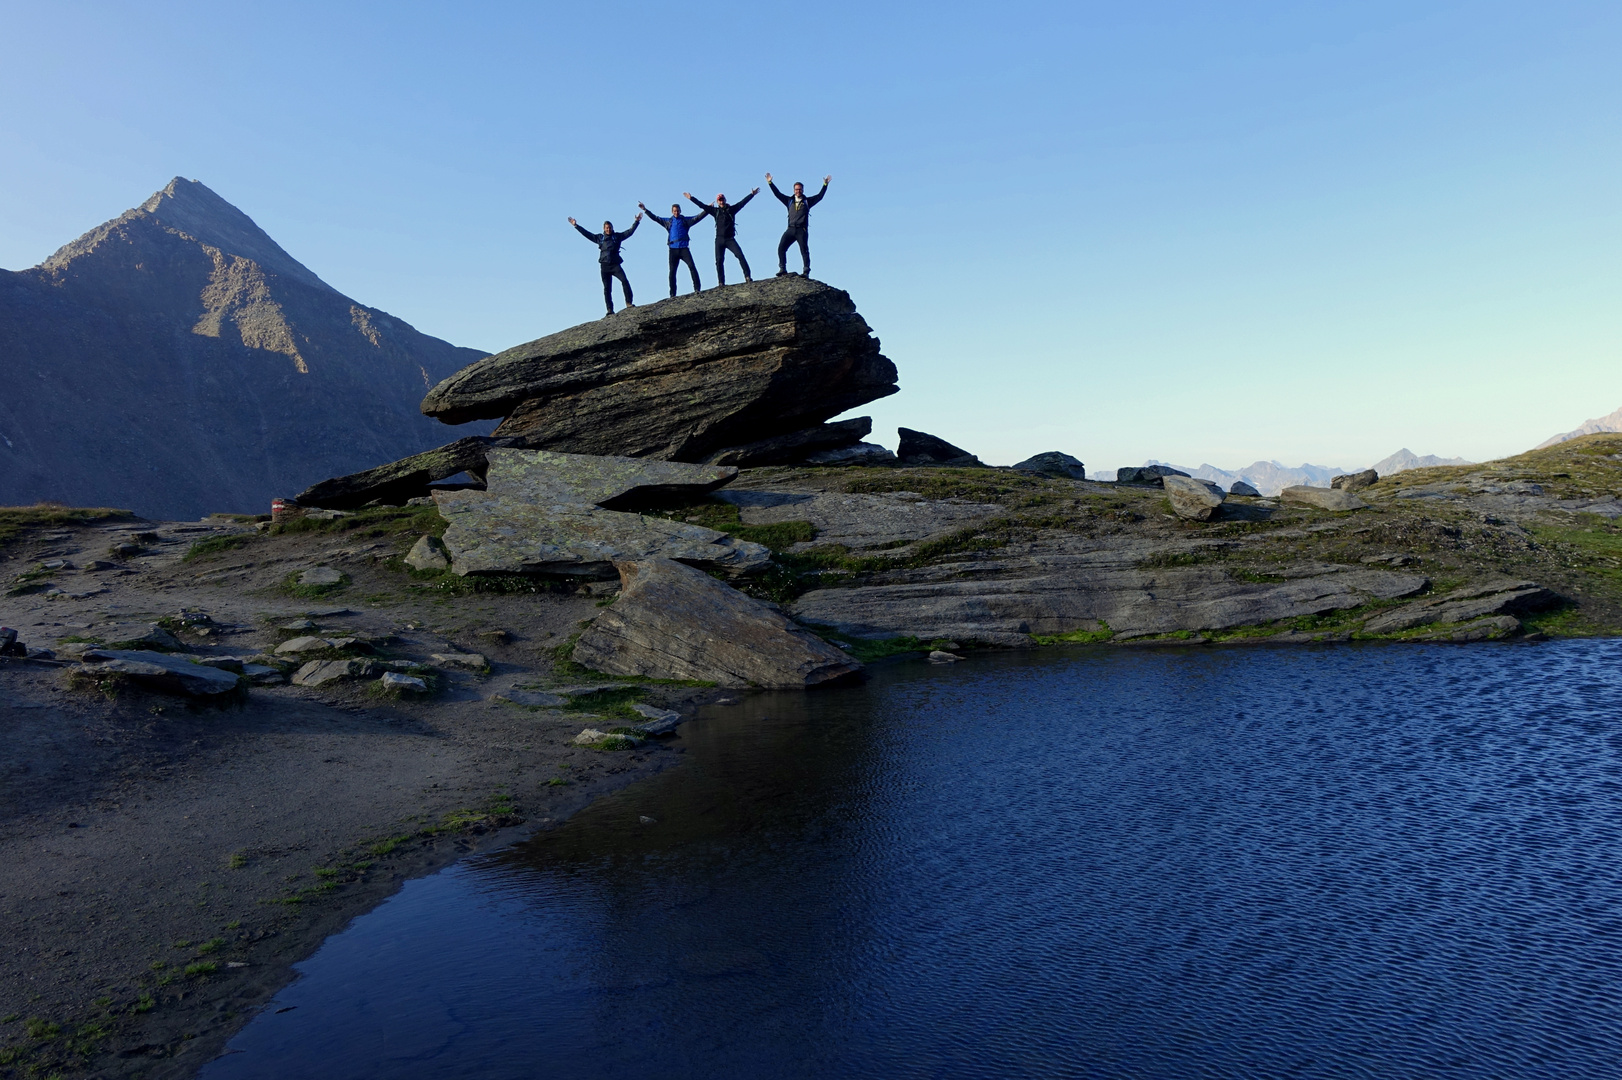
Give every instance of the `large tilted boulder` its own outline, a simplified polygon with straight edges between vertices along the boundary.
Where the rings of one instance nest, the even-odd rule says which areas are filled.
[[[1162,484],[1173,510],[1177,516],[1188,520],[1209,521],[1217,514],[1226,499],[1220,488],[1213,483],[1181,475],[1167,475],[1162,477]]]
[[[1046,476],[1082,480],[1086,479],[1084,463],[1072,456],[1058,451],[1050,451],[1035,455],[1012,466],[1013,470]]]
[[[785,277],[710,290],[623,311],[611,319],[592,321],[475,362],[432,389],[422,403],[422,412],[452,425],[477,419],[504,418],[495,435],[522,438],[531,449],[696,462],[723,451],[817,427],[843,411],[896,392],[897,373],[846,292],[799,277]],[[851,434],[844,446],[860,441],[861,434]]]
[[[1297,485],[1284,488],[1279,494],[1283,502],[1309,506],[1330,511],[1349,511],[1367,508],[1368,504],[1346,490]]]
[[[697,570],[662,558],[620,563],[622,590],[618,599],[602,612],[576,643],[572,660],[593,670],[611,674],[666,679],[711,681],[723,686],[801,689],[852,676],[862,670],[862,664],[762,603]]]
[[[697,497],[735,478],[737,468],[499,448],[490,451],[486,490],[436,491],[434,498],[441,514],[449,523],[442,542],[452,558],[451,569],[459,575],[500,572],[563,575],[608,574],[616,562],[663,557],[735,575],[764,570],[770,563],[770,550],[700,526],[605,508],[637,501],[655,501],[684,492]]]
[[[429,496],[429,484],[464,473],[481,479],[487,470],[487,453],[493,447],[524,446],[524,440],[474,437],[457,440],[439,448],[360,472],[322,481],[299,493],[295,501],[302,507],[348,510],[376,501],[391,505],[403,505],[408,499]]]
[[[1379,473],[1374,469],[1370,468],[1356,473],[1337,475],[1331,479],[1330,488],[1354,492],[1374,485],[1379,479]]]
[[[928,433],[902,427],[898,428],[899,442],[896,454],[901,464],[907,466],[985,467],[978,457],[965,450]]]

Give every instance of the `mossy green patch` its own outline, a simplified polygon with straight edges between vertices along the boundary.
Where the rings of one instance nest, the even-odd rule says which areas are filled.
[[[240,533],[214,536],[192,544],[182,558],[182,562],[189,562],[200,558],[249,545],[256,537],[251,534]]]
[[[0,548],[29,528],[87,524],[118,519],[131,519],[135,517],[132,511],[109,508],[72,508],[58,503],[44,502],[29,506],[0,507]]]

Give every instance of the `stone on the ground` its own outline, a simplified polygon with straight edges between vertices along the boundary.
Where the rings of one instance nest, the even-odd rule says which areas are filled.
[[[523,445],[523,440],[467,437],[435,449],[371,469],[323,481],[301,492],[296,499],[299,506],[333,509],[356,509],[374,500],[389,505],[406,505],[417,499],[429,497],[429,484],[464,473],[482,479],[487,469],[487,453],[492,447]]]
[[[586,506],[534,504],[486,492],[466,490],[435,495],[442,515],[450,522],[443,540],[453,556],[452,570],[457,574],[510,573],[588,575],[609,572],[614,562],[657,557],[670,558],[735,575],[757,572],[771,565],[769,549],[701,526]]]
[[[984,467],[983,463],[974,455],[933,435],[903,427],[897,429],[900,439],[896,455],[903,466],[915,466]]]
[[[1161,465],[1149,465],[1151,466],[1121,468],[1117,470],[1116,482],[1122,484],[1136,484],[1160,486],[1165,476],[1188,476],[1188,474],[1169,466]]]
[[[1512,616],[1501,615],[1486,617],[1459,624],[1445,626],[1416,635],[1410,640],[1462,643],[1469,643],[1506,638],[1522,630],[1521,621]]]
[[[290,656],[305,652],[320,651],[336,647],[334,641],[316,636],[308,635],[302,635],[288,640],[278,645],[274,651],[276,655]]]
[[[1432,623],[1462,623],[1490,616],[1518,616],[1545,610],[1558,604],[1561,598],[1552,591],[1531,581],[1501,580],[1458,589],[1439,597],[1431,597],[1382,612],[1364,623],[1366,633],[1393,633]]]
[[[317,566],[305,570],[299,574],[297,581],[298,585],[323,587],[341,584],[343,577],[341,571],[329,566]]]
[[[1178,516],[1187,520],[1208,521],[1219,511],[1224,501],[1224,496],[1217,486],[1209,482],[1179,475],[1167,475],[1162,478],[1162,484],[1173,510]]]
[[[1379,476],[1375,469],[1370,468],[1356,473],[1339,475],[1332,478],[1330,484],[1331,488],[1351,492],[1364,489],[1378,482]]]
[[[642,703],[632,703],[631,708],[645,718],[645,722],[634,725],[637,731],[648,736],[662,735],[674,731],[682,722],[682,715],[678,712]]]
[[[619,567],[624,587],[618,602],[603,611],[578,640],[573,653],[574,661],[599,672],[669,679],[712,681],[724,686],[754,685],[769,688],[805,688],[860,672],[862,665],[762,603],[693,568],[662,558],[621,563]]]
[[[725,485],[738,476],[737,466],[686,463],[618,456],[604,456],[545,451],[498,449],[490,451],[485,491],[490,495],[509,497],[533,504],[562,504],[583,508],[633,509],[667,498],[696,498]]]
[[[280,685],[287,682],[287,676],[278,668],[266,665],[250,663],[244,663],[242,673],[252,685]]]
[[[1058,451],[1051,451],[1035,455],[1012,466],[1014,470],[1042,475],[1080,480],[1086,479],[1084,463],[1072,456]]]
[[[491,696],[495,700],[502,701],[528,708],[558,708],[566,704],[568,699],[561,695],[540,691],[514,688],[497,692]]]
[[[190,658],[197,663],[224,671],[240,674],[244,673],[245,662],[242,658],[234,656],[199,656]]]
[[[1308,506],[1331,511],[1349,511],[1367,508],[1367,504],[1347,491],[1301,485],[1284,488],[1280,494],[1282,502]]]
[[[32,660],[56,660],[56,654],[52,649],[40,647],[26,647],[25,654],[26,658]]]
[[[611,747],[617,745],[634,746],[639,745],[643,740],[635,736],[627,735],[623,733],[606,733],[595,729],[587,728],[574,737],[573,741],[577,744],[593,746],[599,746],[606,745]]]
[[[318,629],[317,624],[311,620],[307,619],[298,619],[280,626],[281,630],[298,632],[307,631],[313,631]]]
[[[374,661],[359,659],[340,660],[312,660],[300,667],[291,679],[294,686],[317,687],[340,680],[366,678],[376,673],[377,666]]]
[[[422,412],[450,424],[505,417],[495,435],[523,437],[533,449],[697,462],[715,452],[814,427],[856,406],[896,392],[896,372],[845,292],[801,277],[784,277],[716,289],[623,311],[613,319],[593,321],[508,350],[475,363],[433,388],[422,403]]]
[[[385,671],[380,680],[382,685],[385,689],[399,692],[426,693],[428,689],[427,684],[423,678],[391,671]]]
[[[1229,494],[1238,496],[1259,497],[1260,493],[1254,486],[1244,481],[1240,480],[1233,483],[1229,490]]]
[[[708,456],[706,460],[710,464],[755,467],[806,462],[812,454],[841,450],[857,445],[872,431],[871,417],[859,417],[853,419],[824,424],[760,440],[741,446],[724,448]]]
[[[868,466],[879,466],[894,465],[898,463],[896,455],[881,445],[865,442],[859,442],[851,446],[833,450],[821,451],[808,455],[803,464],[827,467]]]
[[[420,571],[442,570],[448,569],[451,563],[451,557],[440,538],[430,535],[422,535],[405,556],[404,562],[409,566]]]
[[[489,666],[486,658],[482,654],[472,653],[446,653],[444,654],[431,654],[430,659],[436,666],[458,670],[477,672],[484,672]]]
[[[944,650],[931,650],[928,655],[928,659],[934,663],[954,663],[965,659],[961,656]]]
[[[239,681],[237,674],[193,662],[187,658],[160,652],[140,650],[89,649],[81,655],[87,671],[95,674],[117,672],[154,689],[200,697],[209,697],[236,690]]]

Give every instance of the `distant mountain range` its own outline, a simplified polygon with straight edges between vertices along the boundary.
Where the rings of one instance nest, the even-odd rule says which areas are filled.
[[[1253,486],[1264,495],[1277,495],[1284,487],[1300,485],[1327,487],[1334,476],[1362,470],[1304,464],[1298,467],[1289,467],[1275,461],[1258,461],[1246,467],[1230,472],[1205,463],[1196,468],[1150,459],[1145,465],[1168,464],[1194,477],[1220,484],[1226,491],[1235,481],[1243,481]],[[1382,477],[1409,469],[1445,465],[1472,464],[1464,458],[1441,458],[1434,455],[1417,456],[1405,447],[1373,466]]]
[[[1606,416],[1588,420],[1575,430],[1553,436],[1538,445],[1535,449],[1540,449],[1584,435],[1607,432],[1622,432],[1622,407]]]
[[[421,334],[405,322],[340,294],[281,248],[246,215],[199,182],[177,178],[141,205],[83,235],[31,270],[0,272],[0,505],[47,501],[128,508],[150,517],[193,518],[212,511],[267,512],[271,497],[292,494],[316,481],[416,453],[447,441],[448,430],[418,411],[427,388],[485,354]]]

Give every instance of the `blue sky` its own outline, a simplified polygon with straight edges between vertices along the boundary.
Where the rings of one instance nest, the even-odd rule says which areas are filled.
[[[815,276],[849,290],[901,370],[902,393],[870,407],[879,439],[892,445],[897,424],[929,430],[999,463],[1058,448],[1100,468],[1157,459],[1235,467],[1259,458],[1358,467],[1399,448],[1481,459],[1513,453],[1622,404],[1622,7],[1613,3],[1105,3],[694,5],[489,3],[47,4],[0,1],[0,266],[22,269],[181,174],[208,183],[336,288],[457,343],[494,351],[601,314],[594,252],[564,221],[629,223],[639,199],[661,211],[683,191],[740,196],[770,170],[779,180],[836,178],[812,226]],[[756,269],[770,272],[783,211],[763,195],[740,216],[740,237]],[[628,243],[628,268],[642,300],[664,295],[664,253],[657,229]]]

